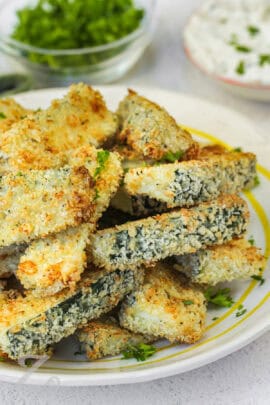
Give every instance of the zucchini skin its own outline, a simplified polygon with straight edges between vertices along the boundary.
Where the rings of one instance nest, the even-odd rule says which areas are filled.
[[[70,292],[64,296],[62,301],[53,306],[44,312],[32,318],[26,320],[20,325],[14,325],[6,331],[5,341],[4,345],[0,342],[4,351],[12,358],[15,359],[25,356],[44,353],[51,344],[58,342],[63,338],[68,336],[75,332],[78,327],[84,325],[91,319],[99,317],[100,315],[109,311],[127,294],[136,288],[142,281],[143,273],[142,271],[126,269],[122,271],[118,270],[111,272],[98,271],[95,275],[85,279],[80,283],[80,287],[72,294]]]
[[[90,236],[90,247],[89,254],[95,265],[109,269],[118,268],[125,268],[126,266],[152,263],[170,256],[191,253],[208,246],[219,245],[243,235],[247,229],[249,214],[247,205],[243,199],[235,195],[227,195],[211,202],[201,204],[193,208],[176,210],[160,215],[139,220],[128,222],[122,225],[99,231]]]

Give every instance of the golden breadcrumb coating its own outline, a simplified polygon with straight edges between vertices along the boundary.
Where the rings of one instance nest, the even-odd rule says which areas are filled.
[[[260,275],[260,273],[267,263],[259,248],[250,245],[248,241],[244,239],[238,239],[223,245],[210,247],[192,254],[175,257],[176,263],[173,267],[182,272],[194,282],[199,284],[212,285],[222,282],[229,282],[236,279],[240,279],[245,280],[254,275]]]
[[[10,98],[0,98],[0,137],[1,137],[3,133],[11,128],[13,124],[19,121],[24,118],[29,114],[33,112],[32,111],[28,109],[26,109],[15,101],[14,99]]]
[[[87,357],[91,360],[95,360],[107,356],[114,356],[126,350],[131,345],[136,345],[140,343],[148,343],[152,342],[156,339],[152,336],[148,336],[135,333],[129,331],[120,326],[116,318],[112,316],[106,315],[98,319],[89,322],[84,328],[80,329],[76,333],[82,345],[83,349],[85,349]]]
[[[123,144],[127,144],[131,149],[146,157],[152,158],[157,160],[161,159],[169,152],[180,152],[183,156],[196,143],[188,132],[180,127],[167,111],[155,103],[139,95],[134,90],[129,90],[128,95],[121,101],[117,112],[120,122],[120,132],[117,137],[118,141]]]
[[[188,285],[185,280],[181,278],[180,274],[167,265],[159,263],[154,267],[146,271],[144,284],[141,288],[127,296],[122,303],[119,316],[121,326],[130,330],[135,333],[139,333],[153,336],[157,338],[166,338],[172,342],[189,343],[193,343],[201,338],[205,330],[206,304],[204,295],[197,287]]]
[[[114,136],[118,125],[116,116],[108,110],[104,101],[100,93],[89,86],[81,83],[72,85],[67,95],[61,99],[53,101],[51,105],[48,109],[39,111],[31,115],[20,121],[9,130],[4,133],[0,139],[0,151],[2,156],[7,159],[9,167],[14,170],[37,169],[45,169],[62,166],[65,159],[65,152],[72,149],[91,144],[97,147],[101,146]]]
[[[88,242],[89,234],[94,231],[97,221],[108,206],[111,198],[118,188],[121,179],[122,173],[121,163],[117,154],[95,149],[95,148],[88,146],[71,153],[70,162],[75,165],[79,165],[84,164],[87,169],[92,180],[92,186],[94,194],[93,202],[95,206],[92,219],[87,223],[41,239],[34,240],[29,246],[25,253],[20,259],[17,276],[26,289],[31,289],[35,295],[50,295],[66,287],[74,288],[87,264],[86,253],[86,246]],[[106,156],[106,161],[99,163],[100,156]]]

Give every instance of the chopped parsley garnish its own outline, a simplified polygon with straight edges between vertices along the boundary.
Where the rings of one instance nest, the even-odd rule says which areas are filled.
[[[208,303],[214,304],[214,305],[222,307],[231,307],[234,302],[230,294],[231,294],[231,290],[228,288],[226,288],[215,291],[211,288],[208,288],[205,292],[205,297]]]
[[[121,359],[127,359],[134,358],[138,361],[144,361],[156,353],[157,349],[154,346],[142,343],[139,344],[135,346],[131,345],[122,353],[124,357]]]
[[[242,152],[242,148],[241,147],[237,147],[232,150],[234,152],[240,152],[238,153]]]
[[[95,170],[94,174],[94,178],[97,178],[104,169],[105,168],[105,164],[109,157],[110,153],[109,151],[105,150],[101,151],[98,151],[97,156],[98,165],[99,165]]]
[[[172,152],[170,151],[165,154],[164,155],[160,161],[162,163],[167,163],[165,162],[173,163],[183,157],[184,152],[182,151]]]
[[[96,201],[100,196],[99,190],[96,188],[95,191],[94,201]]]
[[[263,285],[265,282],[265,280],[262,276],[258,275],[252,275],[251,278],[259,282],[259,285]]]
[[[36,0],[34,5],[27,5],[17,11],[17,23],[12,34],[12,38],[26,44],[41,48],[61,50],[72,49],[79,49],[97,46],[111,43],[124,37],[136,30],[139,26],[144,16],[144,10],[137,7],[132,0]],[[71,66],[85,66],[97,63],[104,60],[104,53],[70,55],[70,56],[59,57],[44,53],[36,53],[32,52],[27,55],[32,62],[36,62],[51,66],[55,68]],[[119,49],[108,51],[108,56],[110,57],[119,52]]]
[[[218,317],[214,317],[213,316],[212,321],[214,321],[220,318]]]
[[[255,245],[255,241],[253,236],[251,236],[248,240],[248,241],[252,247],[253,246]]]
[[[184,300],[183,302],[185,306],[186,304],[186,306],[194,304],[194,301],[190,300]]]
[[[258,175],[256,175],[254,179],[254,187],[256,187],[260,185],[260,181]]]
[[[245,63],[244,61],[240,61],[238,65],[237,66],[235,71],[240,75],[246,74],[245,73]]]
[[[264,66],[266,64],[270,64],[270,54],[263,54],[259,55],[259,64],[260,66]]]
[[[28,368],[32,367],[35,361],[35,359],[27,358],[26,360],[25,358],[25,363],[24,363],[26,367],[30,367]]]
[[[7,118],[5,114],[2,112],[0,112],[0,119],[4,119]]]
[[[253,50],[252,49],[244,45],[236,44],[235,47],[236,51],[244,53],[249,53]]]
[[[242,304],[238,306],[236,314],[236,317],[239,317],[243,315],[247,312],[247,310]]]
[[[247,30],[251,36],[253,36],[257,35],[260,31],[260,29],[259,28],[255,26],[249,25],[247,28]]]
[[[0,357],[0,362],[4,362],[6,359],[4,357]]]

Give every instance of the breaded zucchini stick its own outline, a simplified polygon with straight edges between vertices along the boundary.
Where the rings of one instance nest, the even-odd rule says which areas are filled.
[[[16,102],[14,99],[10,98],[4,98],[0,99],[0,138],[4,132],[10,129],[13,124],[19,121],[24,118],[29,114],[33,112],[32,111],[28,109],[26,109]]]
[[[89,255],[96,265],[110,269],[118,267],[124,268],[126,265],[151,263],[176,254],[192,253],[205,247],[224,243],[240,236],[246,231],[249,215],[247,204],[243,199],[235,195],[226,195],[214,201],[201,204],[189,209],[182,209],[136,221],[126,223],[122,225],[99,231],[90,237]]]
[[[122,171],[121,164],[117,154],[99,150],[89,146],[73,153],[72,158],[72,164],[80,165],[83,164],[87,167],[92,180],[94,192],[93,204],[95,204],[94,213],[94,221],[90,218],[90,223],[84,224],[41,239],[34,240],[29,246],[24,255],[20,258],[20,262],[18,267],[17,276],[26,289],[31,289],[35,295],[48,295],[53,294],[66,287],[74,288],[87,264],[86,251],[86,246],[88,242],[89,233],[93,231],[97,222],[104,210],[108,207],[111,197],[116,191],[121,179]]]
[[[4,133],[0,139],[0,150],[2,157],[7,159],[9,167],[14,170],[37,169],[45,169],[62,166],[65,161],[65,152],[82,146],[91,145],[98,147],[109,141],[114,135],[118,125],[116,116],[107,109],[101,94],[85,84],[76,84],[71,86],[67,95],[61,99],[53,101],[51,105],[48,109],[40,111],[20,121],[9,130]]]
[[[127,294],[138,287],[143,278],[143,271],[137,270],[126,269],[122,271],[118,270],[111,272],[90,269],[77,286],[75,291],[68,290],[64,290],[50,297],[40,298],[33,297],[31,294],[9,301],[0,307],[0,348],[13,359],[17,359],[23,356],[30,356],[36,354],[44,354],[49,346],[74,333],[77,328],[84,325],[91,319],[96,318],[112,309]]]
[[[88,170],[85,166],[66,166],[59,169],[51,169],[42,171],[36,170],[13,173],[0,177],[0,205],[1,209],[0,222],[1,233],[0,242],[0,248],[15,243],[27,242],[35,238],[43,237],[53,232],[58,232],[70,226],[75,226],[85,222],[95,223],[97,219],[97,211],[95,199],[95,191],[93,187],[93,180]]]
[[[249,153],[243,153],[234,152],[221,155],[214,155],[205,160],[192,160],[188,161],[149,167],[145,167],[130,169],[126,174],[124,180],[124,186],[117,194],[112,202],[112,207],[124,210],[129,213],[135,215],[144,215],[148,212],[162,210],[177,207],[187,207],[195,205],[201,202],[213,200],[222,194],[232,194],[237,193],[244,189],[248,189],[254,186],[254,182],[256,175],[256,155]]]
[[[248,279],[254,275],[259,275],[261,270],[265,267],[266,261],[265,257],[262,255],[260,249],[250,245],[250,243],[244,239],[239,239],[220,246],[215,246],[190,254],[175,257],[176,263],[173,267],[183,273],[193,281],[199,284],[211,285],[213,286],[220,282],[231,281],[235,279]]]
[[[134,90],[129,90],[128,94],[121,102],[117,111],[120,123],[120,131],[118,135],[118,141],[129,146],[133,150],[146,157],[160,160],[169,153],[179,153],[179,158],[184,156],[196,143],[188,132],[179,127],[174,119],[169,115],[167,111],[151,101],[139,95]]]
[[[124,300],[121,306],[119,317],[121,326],[135,333],[151,335],[157,338],[166,338],[172,342],[193,343],[202,337],[205,328],[206,306],[204,294],[196,287],[188,285],[181,275],[174,270],[169,266],[159,263],[153,268],[147,270],[143,286],[138,290],[128,295]]]
[[[115,356],[128,349],[129,346],[136,345],[140,343],[149,343],[156,340],[154,337],[131,332],[126,329],[122,328],[116,318],[112,316],[106,316],[106,315],[96,320],[90,321],[84,328],[80,329],[76,332],[78,338],[82,345],[82,349],[86,351],[87,357],[91,360],[95,360],[107,356]]]

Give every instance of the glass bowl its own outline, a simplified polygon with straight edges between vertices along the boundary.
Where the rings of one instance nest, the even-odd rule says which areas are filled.
[[[93,47],[77,49],[59,50],[50,50],[31,46],[15,40],[10,37],[14,26],[16,22],[16,11],[26,5],[36,3],[36,1],[29,1],[22,4],[21,0],[9,0],[0,4],[0,50],[6,55],[20,64],[29,75],[31,75],[37,87],[47,87],[66,86],[72,83],[81,81],[96,84],[109,83],[118,79],[128,71],[137,61],[151,40],[154,28],[154,16],[156,7],[156,0],[135,1],[136,6],[145,9],[145,15],[138,29],[137,29],[130,34],[118,40],[105,45]],[[39,62],[42,57],[50,58],[50,66],[35,61],[38,56]]]

